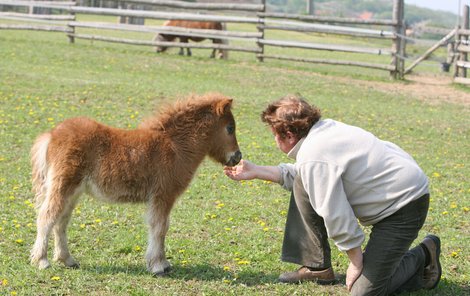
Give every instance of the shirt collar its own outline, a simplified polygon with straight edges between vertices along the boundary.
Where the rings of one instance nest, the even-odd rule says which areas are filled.
[[[299,140],[296,144],[287,154],[288,157],[294,159],[296,159],[298,153],[304,141],[312,132],[312,131],[317,129],[321,126],[323,125],[324,121],[320,120],[318,122],[313,125],[306,136]]]
[[[296,159],[298,151],[300,150],[300,148],[306,137],[305,137],[301,139],[300,139],[293,148],[289,151],[287,155],[289,158]]]

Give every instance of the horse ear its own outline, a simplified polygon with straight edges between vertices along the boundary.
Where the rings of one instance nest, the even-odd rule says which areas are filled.
[[[233,99],[223,99],[214,103],[214,107],[215,113],[219,116],[220,116],[230,111],[232,105]]]

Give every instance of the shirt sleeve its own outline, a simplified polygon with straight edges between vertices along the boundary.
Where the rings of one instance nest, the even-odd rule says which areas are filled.
[[[346,251],[356,247],[360,247],[364,240],[364,235],[346,195],[344,190],[341,176],[343,172],[338,166],[329,163],[319,162],[308,162],[299,166],[299,172],[305,189],[309,196],[310,201],[317,214],[323,218],[327,232],[328,237],[332,239],[337,247],[342,251]]]
[[[282,163],[278,165],[281,174],[280,183],[280,184],[283,188],[287,190],[292,191],[293,187],[294,179],[297,173],[296,172],[294,164],[284,163]]]

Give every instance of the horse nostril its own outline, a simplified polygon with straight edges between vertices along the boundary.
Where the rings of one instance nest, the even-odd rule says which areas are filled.
[[[238,149],[238,152],[237,150],[233,156],[232,156],[231,160],[234,164],[235,165],[239,163],[242,158],[242,154]]]
[[[239,150],[235,152],[235,156],[234,156],[236,161],[239,162],[242,158],[242,154]]]
[[[242,153],[240,151],[236,151],[235,153],[230,156],[230,158],[226,164],[226,165],[230,166],[234,166],[238,164],[242,158]]]

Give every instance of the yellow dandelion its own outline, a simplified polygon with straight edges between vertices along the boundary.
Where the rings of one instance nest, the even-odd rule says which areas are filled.
[[[19,239],[15,240],[16,243],[21,244],[24,242],[23,239]]]
[[[134,247],[134,250],[138,252],[139,251],[141,251],[141,247],[137,245]]]
[[[217,215],[216,214],[212,214],[210,217],[213,219],[217,218]]]
[[[55,281],[59,281],[61,278],[58,276],[54,276],[50,278],[52,279],[51,280]]]
[[[8,284],[8,280],[7,279],[3,279],[1,283],[3,287],[4,286],[7,286]]]
[[[11,291],[10,295],[14,296],[18,295],[16,291]]]
[[[458,257],[458,252],[454,251],[451,253],[451,257],[454,258]]]
[[[228,266],[224,266],[223,269],[225,271],[229,271],[230,269],[230,267]]]
[[[449,214],[448,213],[448,211],[444,211],[440,214],[445,215]]]
[[[455,203],[451,203],[450,208],[454,209],[457,208],[457,204]]]
[[[441,174],[437,172],[434,172],[432,175],[433,177],[438,178],[442,175]]]
[[[225,204],[224,203],[220,203],[219,204],[218,203],[216,207],[218,208],[221,208],[225,206]]]
[[[82,229],[86,227],[86,225],[84,224],[80,224],[80,228],[82,228]]]
[[[466,207],[464,207],[462,208],[464,212],[469,212],[470,208]]]
[[[187,250],[181,249],[177,252],[181,253],[185,253],[186,251]]]
[[[230,231],[232,229],[230,227],[226,227],[224,228],[226,231]]]
[[[263,231],[267,232],[265,231],[269,231],[269,227],[265,227],[264,226]]]
[[[100,223],[103,221],[100,219],[95,219],[95,223]]]
[[[246,265],[250,264],[250,261],[246,260],[239,260],[238,263],[240,265]]]

